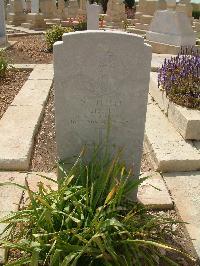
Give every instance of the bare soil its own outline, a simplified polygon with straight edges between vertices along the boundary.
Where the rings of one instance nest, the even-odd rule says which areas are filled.
[[[29,171],[47,172],[51,172],[54,167],[56,164],[56,151],[55,130],[55,115],[54,98],[54,94],[53,87],[50,92],[48,101],[47,102],[44,114],[38,133],[35,138],[35,142],[31,160],[30,167]]]
[[[47,51],[46,46],[45,40],[45,36],[43,34],[39,35],[32,35],[16,37],[9,37],[9,41],[17,41],[14,45],[8,48],[5,52],[6,57],[9,63],[12,64],[32,64],[39,63],[41,64],[52,63],[53,58],[53,54]]]
[[[11,69],[7,71],[5,76],[4,77],[0,77],[0,119],[1,119],[3,115],[18,93],[28,78],[29,74],[30,74],[31,70],[23,70]]]

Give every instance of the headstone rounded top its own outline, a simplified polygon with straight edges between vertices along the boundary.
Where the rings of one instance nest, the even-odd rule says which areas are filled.
[[[107,30],[109,31],[95,30],[88,30],[86,31],[81,31],[71,32],[63,34],[63,39],[62,37],[63,42],[56,42],[54,45],[60,44],[68,40],[70,37],[75,38],[79,38],[79,36],[81,36],[87,38],[93,36],[94,40],[96,38],[105,38],[105,40],[108,35],[111,36],[113,36],[113,38],[119,38],[123,36],[124,37],[130,40],[134,40],[135,42],[139,42],[142,46],[142,43],[145,47],[149,47],[151,46],[145,43],[143,37],[140,36],[136,34],[124,32],[118,31],[113,31]],[[103,36],[104,35],[106,36]]]

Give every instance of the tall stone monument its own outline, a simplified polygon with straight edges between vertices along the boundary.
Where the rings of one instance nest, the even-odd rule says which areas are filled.
[[[88,152],[88,157],[90,157],[95,144],[103,144],[106,139],[109,122],[110,126],[110,130],[108,138],[108,144],[111,152],[123,148],[123,160],[134,169],[134,173],[137,177],[140,171],[141,158],[143,149],[143,142],[147,104],[151,59],[151,47],[145,44],[143,38],[133,34],[109,31],[81,31],[83,32],[68,33],[63,35],[63,41],[54,44],[54,77],[55,99],[56,121],[56,134],[57,150],[59,159],[64,160],[68,158],[73,158],[79,154],[82,148],[86,145]],[[134,61],[129,53],[133,50],[134,52]]]
[[[68,15],[68,13],[66,5],[64,0],[58,0],[58,9],[57,14],[58,12],[58,17],[61,19],[67,19]]]
[[[77,0],[69,0],[68,5],[68,16],[72,18],[74,18],[78,15],[78,11],[79,7],[78,2]]]
[[[40,0],[39,7],[41,12],[44,16],[45,19],[54,18],[55,8],[55,4],[53,0]],[[36,13],[38,13],[38,9],[37,7]]]
[[[78,15],[83,16],[87,15],[86,14],[86,9],[87,1],[85,0],[80,0],[80,7],[79,5]]]
[[[24,8],[22,0],[11,0],[10,3],[10,7],[11,13],[8,14],[8,24],[15,25],[15,26],[19,26],[24,22],[26,21],[26,14],[24,12]]]
[[[33,0],[35,1],[31,1],[31,13],[27,14],[27,24],[28,28],[32,29],[36,29],[36,30],[40,29],[44,29],[46,26],[45,22],[44,21],[44,15],[45,14],[41,13],[40,6],[40,0]],[[25,24],[24,26],[26,26]]]
[[[185,12],[188,17],[192,20],[192,14],[193,8],[191,2],[190,4],[190,0],[181,0],[179,3],[178,5],[177,3],[176,10],[180,12]]]
[[[6,34],[5,19],[5,12],[4,5],[4,1],[0,1],[0,46],[5,45],[6,41]]]
[[[125,4],[120,0],[109,0],[108,2],[107,9],[107,13],[106,11],[107,17],[106,15],[105,19],[108,23],[109,24],[114,27],[121,27],[122,25],[122,20],[123,22],[126,18],[125,9]]]
[[[156,10],[162,10],[166,9],[166,1],[164,0],[140,0],[139,3],[139,4],[136,8],[136,12],[134,21],[136,30],[137,29],[143,30],[145,31],[149,29],[149,26],[153,18],[154,14]]]

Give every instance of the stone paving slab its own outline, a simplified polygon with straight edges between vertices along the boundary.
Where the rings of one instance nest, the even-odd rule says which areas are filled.
[[[0,169],[7,170],[27,170],[29,166],[30,159],[32,150],[34,143],[34,137],[37,132],[41,120],[52,83],[53,79],[53,66],[50,64],[43,64],[45,65],[38,64],[34,69],[31,74],[33,77],[28,79],[20,91],[16,96],[12,104],[10,105],[0,121]]]
[[[39,124],[43,114],[43,109],[44,109],[42,105],[37,105],[33,106],[10,106],[0,121],[0,169],[9,170],[24,170],[28,169],[35,135],[39,126]]]
[[[37,186],[39,182],[41,182],[45,184],[46,186],[50,186],[53,190],[56,190],[57,188],[57,184],[49,180],[42,177],[40,176],[44,176],[52,179],[57,180],[57,178],[56,173],[50,172],[52,173],[36,172],[30,172],[27,174],[27,178],[30,188],[31,186],[31,190],[36,191],[38,190],[38,186]]]
[[[34,69],[35,68],[37,64],[9,64],[9,67],[13,67],[17,69]]]
[[[144,142],[146,151],[148,152],[151,160],[154,166],[157,171],[167,172],[184,171],[191,171],[200,169],[200,152],[194,146],[192,141],[185,141],[182,137],[174,128],[160,109],[155,103],[149,103],[147,109],[147,114],[145,132],[145,140]]]
[[[164,62],[164,60],[165,58],[170,59],[172,55],[173,56],[175,55],[163,54],[152,53],[151,69],[152,72],[157,72],[160,67],[161,67]]]
[[[22,195],[23,190],[15,186],[8,185],[6,186],[0,186],[0,218],[2,218],[6,216],[12,211],[17,211]],[[0,183],[9,182],[13,182],[22,185],[24,185],[24,181],[26,176],[26,173],[11,172],[0,172]],[[4,258],[5,260],[6,253],[5,249],[1,248],[0,249],[0,263],[4,263]],[[0,232],[1,234],[7,225],[5,224],[0,224]]]
[[[142,183],[139,187],[138,189],[138,193],[137,198],[138,196],[138,201],[145,205],[147,208],[152,209],[161,210],[172,209],[173,207],[173,203],[162,177],[158,172],[152,172],[148,173],[149,172],[145,173],[140,177],[144,177],[149,176],[149,178]]]
[[[200,111],[196,110],[189,109],[175,104],[167,99],[165,91],[162,90],[158,88],[158,74],[156,73],[151,73],[150,78],[150,83],[149,90],[151,95],[158,104],[160,108],[167,116],[169,120],[180,134],[182,135],[184,139],[187,139],[200,140]]]
[[[17,30],[23,32],[27,33],[28,36],[28,34],[33,35],[38,35],[43,34],[46,32],[43,30],[34,30],[26,28],[20,26],[6,25],[6,28],[9,29]]]
[[[173,198],[174,202],[183,221],[189,223],[185,225],[193,244],[196,251],[200,259],[200,172],[199,172],[195,172],[185,173],[186,172],[169,173],[163,174],[163,177],[166,182],[167,186],[170,191]]]
[[[34,71],[32,71],[28,79],[31,80],[52,80],[53,78],[54,71],[53,70],[53,65],[51,64],[47,64],[41,65],[43,64],[38,64],[34,69]]]
[[[13,106],[17,105],[20,106],[27,106],[27,105],[31,106],[35,106],[40,105],[44,106],[47,100],[49,93],[49,88],[50,90],[52,84],[52,80],[39,80],[41,81],[35,80],[28,80],[24,85],[20,91],[17,95],[12,103]]]

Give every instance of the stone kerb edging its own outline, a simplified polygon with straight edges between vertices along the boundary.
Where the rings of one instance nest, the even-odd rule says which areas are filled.
[[[30,75],[28,79],[20,91],[16,96],[14,100],[5,113],[0,121],[0,170],[28,170],[32,150],[34,143],[34,137],[40,124],[41,119],[43,115],[45,104],[48,98],[49,92],[52,85],[53,77],[53,64],[45,64],[43,65],[36,65]]]
[[[148,152],[151,161],[154,167],[157,171],[166,172],[187,171],[200,170],[200,153],[194,145],[193,141],[185,141],[181,135],[180,135],[169,121],[165,115],[158,106],[157,102],[154,102],[149,99],[149,104],[148,104],[146,120],[145,133],[145,138],[144,145],[146,152]]]
[[[166,93],[158,88],[157,81],[158,74],[156,73],[151,73],[150,80],[150,85],[149,89],[151,95],[158,104],[160,108],[165,114],[168,118],[168,119],[182,136],[185,139],[196,140],[200,140],[200,111],[196,110],[189,109],[184,107],[182,107],[168,100],[167,96],[166,98]]]

